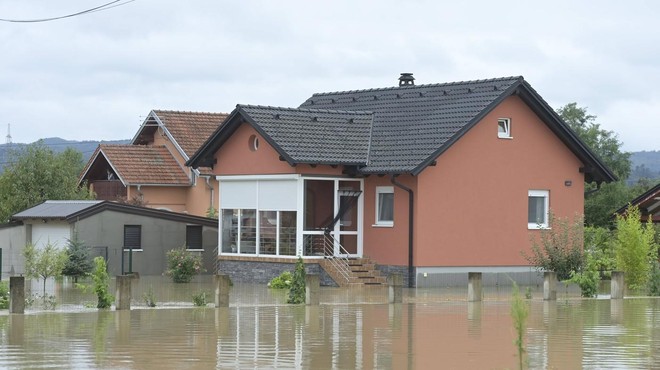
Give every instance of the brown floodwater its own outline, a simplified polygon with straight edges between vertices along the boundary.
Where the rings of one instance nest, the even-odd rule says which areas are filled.
[[[322,288],[319,306],[287,306],[285,291],[270,290],[261,285],[237,284],[232,288],[229,308],[192,307],[192,293],[213,291],[209,277],[202,277],[190,284],[172,284],[164,277],[143,277],[133,283],[133,309],[129,311],[99,310],[88,308],[94,301],[94,295],[73,289],[69,282],[52,284],[48,287],[58,303],[54,311],[42,309],[36,301],[23,315],[10,315],[0,310],[0,368],[194,369],[517,369],[518,361],[510,310],[511,287],[485,287],[484,302],[466,302],[467,289],[406,289],[403,304],[387,305],[387,288]],[[530,287],[533,298],[528,301],[530,312],[525,331],[525,361],[530,369],[660,369],[660,298],[580,299],[574,287],[561,287],[556,302],[544,302],[539,287]],[[151,290],[158,307],[147,308],[142,297]]]

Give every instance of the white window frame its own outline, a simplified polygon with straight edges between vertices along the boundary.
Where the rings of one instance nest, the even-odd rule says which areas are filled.
[[[393,186],[376,186],[375,209],[375,224],[372,226],[379,227],[393,227],[394,220],[380,220],[379,218],[381,205],[379,201],[380,197],[378,196],[381,194],[390,194],[394,195],[394,189]],[[392,200],[394,204],[394,197],[393,195]],[[394,219],[394,210],[392,216]]]
[[[549,228],[549,190],[529,190],[528,193],[528,229],[545,229]],[[535,223],[529,222],[529,197],[540,197],[544,198],[544,218],[543,222],[539,223],[533,222]]]
[[[508,139],[512,139],[511,132],[511,119],[509,118],[499,118],[498,121],[498,138]],[[504,132],[500,132],[500,130],[499,130],[501,126],[504,128]]]

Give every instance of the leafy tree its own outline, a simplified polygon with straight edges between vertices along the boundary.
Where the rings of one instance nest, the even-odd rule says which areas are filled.
[[[571,222],[566,218],[556,218],[551,212],[550,217],[550,224],[552,228],[540,230],[539,237],[532,240],[532,255],[523,254],[529,263],[535,266],[540,270],[545,271],[553,271],[557,273],[557,277],[560,281],[570,279],[573,273],[581,271],[584,261],[584,256],[582,248],[583,242],[583,218],[577,217]]]
[[[621,150],[622,143],[618,139],[616,133],[601,128],[596,121],[596,116],[588,113],[586,107],[579,107],[574,101],[556,110],[559,115],[577,135],[620,180],[618,182],[602,184],[598,192],[596,184],[585,184],[586,195],[585,200],[585,223],[592,226],[609,227],[612,221],[611,215],[623,204],[633,198],[629,189],[625,185],[624,180],[629,177],[631,170],[630,154]]]
[[[558,109],[557,112],[560,116],[589,148],[621,179],[627,178],[630,174],[631,168],[630,153],[621,151],[621,147],[622,143],[618,140],[616,133],[600,128],[599,124],[595,122],[597,116],[588,114],[586,107],[578,107],[576,102],[572,102]]]
[[[43,279],[43,294],[46,298],[46,282],[48,278],[61,276],[68,257],[66,250],[61,250],[49,242],[42,248],[38,249],[32,244],[26,245],[24,251],[26,275],[30,278]]]
[[[45,200],[93,199],[93,195],[86,188],[77,186],[78,176],[83,167],[82,155],[79,151],[69,148],[61,153],[56,154],[40,141],[10,153],[10,162],[0,176],[0,222],[8,220],[11,215],[40,203]]]
[[[654,243],[655,234],[655,230],[650,220],[643,225],[641,219],[641,214],[637,206],[630,206],[624,216],[617,215],[616,246],[616,258],[617,268],[625,272],[625,281],[627,286],[634,291],[640,291],[648,286],[652,271],[653,263],[657,261],[658,255],[658,246]]]
[[[75,236],[73,239],[68,239],[67,251],[68,257],[65,267],[63,271],[63,275],[74,277],[74,283],[77,283],[79,277],[84,276],[91,272],[93,267],[87,246]]]

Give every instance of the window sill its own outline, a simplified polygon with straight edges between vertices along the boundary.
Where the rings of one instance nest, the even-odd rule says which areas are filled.
[[[203,252],[204,250],[205,249],[200,249],[197,248],[193,249],[186,249],[187,251],[192,252]]]
[[[143,252],[143,249],[134,249],[136,248],[132,249],[133,252]],[[130,249],[125,248],[124,251],[125,252],[129,252],[132,250]]]
[[[498,136],[499,139],[508,139],[510,140],[514,138],[511,136]]]
[[[392,224],[373,224],[372,227],[379,228],[393,228],[394,225]]]
[[[535,225],[528,224],[528,230],[547,230],[552,229],[547,225],[539,225],[535,224]]]

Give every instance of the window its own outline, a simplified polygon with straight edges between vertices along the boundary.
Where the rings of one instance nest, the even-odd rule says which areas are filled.
[[[533,229],[548,228],[549,226],[548,218],[549,212],[549,191],[545,190],[528,190],[528,229]]]
[[[141,240],[141,225],[124,225],[124,249],[142,249]]]
[[[376,188],[376,226],[393,226],[393,219],[394,215],[393,211],[394,203],[394,191],[393,187],[382,186]]]
[[[203,250],[202,235],[202,225],[186,225],[186,245],[187,249],[198,250]]]
[[[222,209],[222,253],[229,253],[271,255],[288,255],[292,256],[296,254],[296,211],[257,211],[253,209]]]
[[[498,137],[501,138],[512,138],[511,133],[511,120],[508,118],[502,118],[498,119]]]

